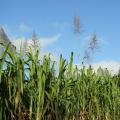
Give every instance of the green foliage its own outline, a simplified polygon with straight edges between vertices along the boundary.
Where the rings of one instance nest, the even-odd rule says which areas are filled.
[[[120,116],[120,76],[107,74],[102,76],[94,72],[91,66],[88,68],[83,67],[79,69],[76,65],[76,67],[73,66],[73,52],[71,53],[70,62],[67,62],[61,55],[59,62],[59,71],[57,76],[55,68],[55,62],[51,61],[50,55],[46,56],[41,60],[39,60],[39,51],[35,50],[33,54],[31,50],[23,55],[22,50],[19,55],[14,49],[14,53],[10,53],[9,44],[0,61],[0,120],[104,120],[119,120]],[[7,56],[10,59],[6,59]]]

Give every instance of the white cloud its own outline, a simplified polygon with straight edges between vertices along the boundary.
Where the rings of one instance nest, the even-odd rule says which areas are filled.
[[[100,61],[100,62],[92,64],[91,65],[94,71],[97,72],[97,69],[100,67],[104,69],[107,68],[113,76],[113,74],[118,74],[118,72],[120,68],[120,62],[114,61]],[[81,64],[74,64],[74,67],[77,65],[77,66],[80,70],[82,67],[82,65]],[[84,64],[86,67],[87,68],[90,66],[88,64]]]
[[[120,67],[120,63],[116,61],[103,61],[96,63],[92,65],[95,70],[97,70],[101,65],[102,68],[106,68],[111,71],[112,74],[117,74]]]
[[[44,55],[48,55],[49,53],[50,52],[45,50],[46,47],[51,45],[55,43],[57,41],[58,41],[61,36],[61,34],[56,34],[56,35],[49,37],[38,38],[40,45],[40,49],[41,47],[40,52],[40,56],[42,59]],[[25,39],[26,41],[25,37],[19,37],[21,38],[14,39],[12,42],[16,47],[19,52],[20,49],[21,44],[23,47],[24,43]],[[58,61],[58,55],[56,54],[52,54],[51,52],[51,59],[54,61]],[[32,40],[31,39],[27,39],[27,45],[30,46],[31,46],[32,42]]]

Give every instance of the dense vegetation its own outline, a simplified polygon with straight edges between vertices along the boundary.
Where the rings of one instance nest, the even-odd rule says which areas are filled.
[[[83,64],[82,68],[74,67],[73,62],[73,53],[71,53],[70,62],[67,62],[61,55],[59,62],[59,71],[56,71],[55,62],[51,60],[50,55],[46,56],[41,60],[39,58],[39,51],[34,49],[34,53],[30,48],[30,51],[25,53],[21,48],[20,53],[17,53],[15,49],[11,52],[8,45],[0,61],[0,120],[119,120],[120,118],[120,75],[114,75],[107,74],[103,76],[98,74],[94,72],[91,66],[87,69]]]

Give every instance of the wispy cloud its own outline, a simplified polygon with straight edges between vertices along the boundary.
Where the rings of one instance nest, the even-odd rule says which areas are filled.
[[[53,44],[60,39],[61,35],[62,34],[55,34],[57,35],[52,35],[54,36],[48,37],[38,38],[40,45],[41,48],[43,49]],[[13,40],[12,41],[13,44],[18,48],[20,48],[20,45],[23,44],[26,38],[24,37],[20,37],[18,38],[17,38]],[[30,37],[28,40],[27,38],[27,42],[28,46],[31,46],[32,42],[32,40]]]
[[[72,27],[72,25],[67,22],[54,22],[53,24],[52,22],[52,27],[58,30],[63,31],[64,30]]]
[[[41,38],[39,39],[41,47],[45,48],[46,47],[54,43],[59,40],[59,39],[61,36],[61,34],[57,34],[51,37]]]
[[[28,32],[31,31],[31,28],[27,25],[24,23],[23,23],[19,25],[19,30],[24,33],[24,32]]]

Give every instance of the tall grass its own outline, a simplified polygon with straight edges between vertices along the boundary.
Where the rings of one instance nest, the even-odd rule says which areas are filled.
[[[84,65],[82,68],[74,67],[73,64],[73,52],[71,53],[70,62],[67,62],[61,55],[59,62],[59,72],[56,76],[55,62],[51,60],[50,55],[46,56],[41,60],[39,60],[39,51],[35,49],[34,54],[31,49],[30,52],[24,53],[23,54],[22,49],[18,54],[15,49],[12,53],[8,44],[0,62],[0,120],[119,120],[120,118],[120,76],[116,75],[112,76],[112,75],[101,76],[94,72],[91,66],[86,69]]]

